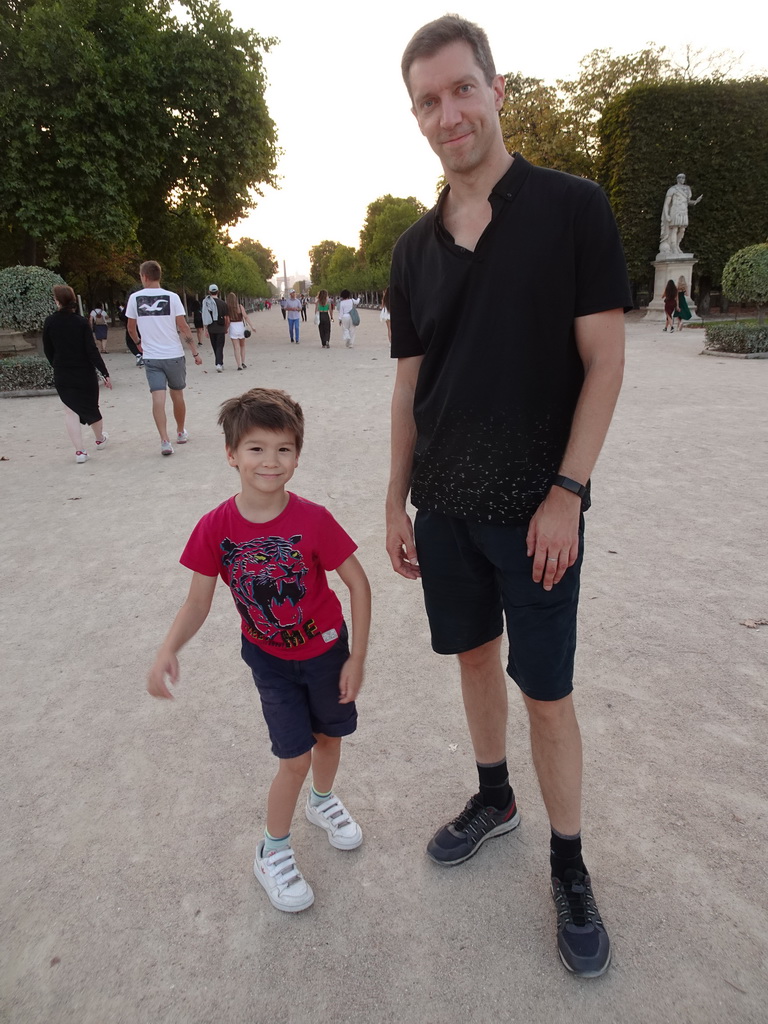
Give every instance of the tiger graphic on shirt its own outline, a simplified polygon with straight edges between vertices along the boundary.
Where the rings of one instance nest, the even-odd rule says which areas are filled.
[[[296,546],[302,538],[300,534],[290,538],[274,537],[260,538],[238,543],[226,538],[221,543],[224,565],[230,572],[229,586],[242,617],[252,627],[255,637],[281,645],[281,637],[285,638],[288,632],[301,626],[304,617],[300,602],[306,593],[304,578],[309,571],[304,562],[302,553]]]

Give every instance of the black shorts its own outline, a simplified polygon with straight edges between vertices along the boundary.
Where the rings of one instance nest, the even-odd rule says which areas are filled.
[[[433,512],[418,510],[415,523],[415,537],[433,649],[439,654],[460,654],[481,646],[502,635],[505,617],[510,648],[506,672],[529,698],[546,701],[560,700],[572,691],[577,628],[576,624],[583,546],[583,517],[580,523],[579,555],[575,564],[567,570],[562,580],[549,591],[532,581],[532,559],[526,552],[527,525],[506,526],[472,523]]]
[[[339,704],[339,682],[341,670],[349,657],[348,632],[344,624],[334,646],[318,656],[304,660],[283,659],[264,651],[242,635],[241,652],[243,659],[250,668],[261,699],[262,709],[271,740],[273,754],[282,759],[295,758],[309,751],[316,742],[314,734],[319,733],[331,737],[349,736],[357,729],[356,703]]]

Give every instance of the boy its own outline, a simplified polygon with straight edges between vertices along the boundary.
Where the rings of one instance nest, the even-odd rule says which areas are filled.
[[[305,811],[308,820],[326,831],[331,846],[351,851],[362,843],[362,831],[332,790],[343,738],[356,730],[357,715],[354,701],[362,685],[370,619],[370,588],[365,573],[353,553],[357,547],[326,509],[285,490],[296,468],[303,441],[304,422],[301,407],[282,391],[257,388],[222,404],[218,422],[224,431],[227,460],[239,471],[241,491],[199,521],[180,559],[193,573],[189,594],[159,651],[149,675],[147,690],[155,697],[172,698],[164,676],[175,684],[180,674],[176,653],[201,627],[209,612],[218,574],[228,583],[242,619],[242,657],[252,670],[279,767],[269,792],[265,836],[257,848],[253,870],[275,908],[296,913],[311,906],[315,895],[297,867],[290,840],[291,822],[301,788],[311,766],[312,783]],[[327,583],[326,572],[335,569],[349,590],[354,644],[350,653],[340,602]]]

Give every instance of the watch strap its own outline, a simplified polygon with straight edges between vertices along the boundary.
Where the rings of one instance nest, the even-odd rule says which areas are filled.
[[[563,488],[577,495],[583,500],[587,492],[586,486],[570,478],[563,475],[556,475],[553,480],[553,484]]]

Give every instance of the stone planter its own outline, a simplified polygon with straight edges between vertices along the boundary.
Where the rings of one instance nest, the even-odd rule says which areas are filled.
[[[26,338],[23,333],[9,330],[0,330],[0,355],[25,355],[37,352],[37,345],[35,340]]]

